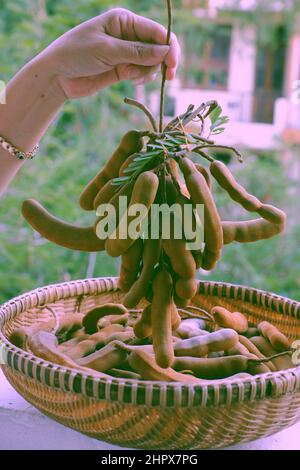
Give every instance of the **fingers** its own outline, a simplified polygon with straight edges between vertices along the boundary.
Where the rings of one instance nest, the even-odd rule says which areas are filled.
[[[87,93],[91,95],[106,87],[110,86],[120,81],[127,80],[132,80],[135,85],[142,85],[155,80],[159,71],[160,66],[148,66],[150,67],[142,66],[137,66],[129,64],[122,64],[117,66],[110,71],[89,78],[89,84]],[[85,80],[85,86],[86,84],[86,79]]]
[[[114,38],[110,38],[110,42],[109,46],[110,52],[110,61],[112,65],[117,65],[127,63],[145,66],[153,66],[161,64],[165,59],[171,47],[164,45],[156,45],[132,41],[122,40]]]
[[[167,39],[167,29],[158,23],[142,16],[137,15],[125,9],[114,9],[109,12],[109,19],[105,29],[106,33],[116,39],[115,46],[123,47],[117,55],[118,59],[113,65],[120,63],[121,55],[126,54],[126,62],[144,66],[155,65],[165,62],[167,66],[167,80],[172,80],[175,76],[180,55],[180,47],[176,35],[172,32],[169,49],[161,49],[165,46]]]

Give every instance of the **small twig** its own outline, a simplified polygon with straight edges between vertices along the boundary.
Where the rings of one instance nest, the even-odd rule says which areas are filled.
[[[273,360],[279,357],[281,357],[286,355],[290,355],[293,353],[290,351],[285,351],[271,356],[263,359],[249,359],[249,362],[256,363],[265,363]]]
[[[148,118],[155,133],[159,132],[158,131],[156,124],[155,119],[150,110],[147,106],[140,102],[136,100],[126,97],[124,100],[125,103],[129,105],[134,106],[138,108],[143,111]]]
[[[198,154],[210,162],[216,161],[215,160],[215,159],[205,152],[203,152],[203,151],[196,148],[197,149],[193,149],[192,152],[194,152]]]
[[[215,144],[215,143],[213,144],[207,144],[196,147],[196,149],[212,148],[216,148],[225,149],[231,151],[236,154],[237,158],[238,156],[238,161],[242,163],[243,161],[243,157],[241,153],[235,148],[230,146]]]

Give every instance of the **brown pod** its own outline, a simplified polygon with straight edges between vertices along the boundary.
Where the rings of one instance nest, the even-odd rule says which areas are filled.
[[[80,366],[74,361],[65,354],[61,353],[58,349],[58,343],[57,339],[55,335],[51,333],[43,331],[39,331],[39,332],[28,338],[28,346],[30,350],[34,354],[44,360],[69,368],[78,370],[90,375],[95,375],[95,374],[99,377],[108,377],[104,374],[97,374],[92,370],[88,368]]]
[[[25,348],[28,337],[31,336],[40,331],[44,331],[54,333],[54,330],[59,342],[61,336],[69,336],[76,331],[80,330],[82,327],[83,315],[79,314],[72,314],[66,315],[58,319],[59,323],[57,326],[55,318],[52,319],[46,322],[35,323],[28,327],[23,326],[18,328],[13,331],[9,338],[10,342],[16,346],[20,348]]]
[[[83,191],[80,197],[80,206],[85,210],[94,210],[94,200],[102,187],[111,179],[118,177],[119,170],[126,158],[136,152],[139,152],[143,147],[143,140],[141,137],[139,132],[135,130],[131,130],[124,135],[119,145],[101,171],[89,183]]]
[[[264,356],[269,357],[275,355],[277,352],[268,341],[263,337],[260,336],[256,337],[252,337],[250,340],[259,350]],[[295,367],[289,355],[288,355],[280,357],[271,360],[272,364],[273,363],[277,370],[284,370]]]
[[[180,308],[185,308],[189,306],[190,300],[188,299],[182,299],[176,295],[176,292],[174,295],[174,301],[176,306]]]
[[[215,321],[221,327],[234,329],[236,331],[241,334],[248,330],[248,322],[246,317],[242,313],[238,312],[231,312],[226,309],[222,307],[216,306],[211,311]]]
[[[189,278],[185,279],[183,278],[179,278],[176,283],[175,288],[176,293],[180,298],[189,300],[193,298],[196,294],[197,293],[198,283],[197,279],[193,278]]]
[[[176,356],[184,356],[201,357],[205,356],[211,352],[225,351],[233,347],[238,343],[239,339],[238,334],[234,330],[230,329],[223,329],[204,335],[194,337],[177,342],[174,346],[174,351]]]
[[[254,336],[259,336],[259,332],[257,328],[255,327],[249,327],[247,331],[243,333],[243,336],[247,337],[245,338],[250,338]]]
[[[152,330],[151,309],[151,305],[147,305],[149,306],[145,307],[141,315],[141,316],[136,322],[133,328],[135,334],[137,338],[144,339],[152,335]]]
[[[112,221],[118,225],[125,212],[129,203],[131,196],[134,184],[134,182],[129,182],[123,186],[115,193],[106,206],[100,216],[98,211],[96,214],[98,215],[94,224],[94,232],[99,236],[97,237],[102,238],[99,233],[99,227],[98,227],[99,223],[105,219],[107,224],[107,213],[109,205],[114,210],[116,215],[116,220]],[[125,199],[126,204],[120,205],[121,198],[127,198],[127,200]]]
[[[223,245],[223,234],[221,221],[214,199],[202,174],[198,172],[192,161],[187,158],[180,159],[180,167],[184,175],[187,187],[194,205],[200,204],[204,204],[204,214],[205,220],[204,229],[205,249],[203,255],[202,267],[205,269],[212,265],[220,259]],[[210,252],[210,260],[206,262],[206,252]],[[215,258],[211,258],[212,254],[214,254]]]
[[[173,234],[171,232],[171,239],[163,239],[163,248],[166,254],[170,260],[173,270],[177,274],[182,278],[193,278],[196,273],[196,266],[195,261],[191,252],[187,249],[186,245],[186,241],[181,239],[175,239]]]
[[[129,291],[125,296],[124,301],[124,305],[129,308],[134,308],[146,294],[150,283],[152,280],[154,273],[154,269],[159,260],[161,251],[161,241],[158,239],[146,239],[144,242],[143,265],[140,277],[137,280],[132,286]]]
[[[212,380],[225,378],[242,372],[246,372],[248,368],[248,358],[241,355],[236,355],[232,356],[228,356],[213,358],[185,357],[176,357],[172,366],[177,370],[191,370],[197,377],[201,377],[203,379]]]
[[[120,272],[118,282],[118,288],[123,292],[128,292],[133,284],[137,278],[140,266],[140,261],[142,257],[143,247],[143,242],[140,238],[135,241],[133,245],[122,255]]]
[[[109,180],[100,190],[95,198],[94,203],[94,210],[97,210],[98,207],[103,204],[108,204],[109,202],[112,198],[118,191],[118,187],[112,184],[112,180]]]
[[[128,361],[133,370],[140,374],[144,380],[151,380],[167,382],[180,382],[196,384],[203,384],[203,381],[194,377],[190,375],[181,374],[175,371],[171,368],[161,368],[155,361],[154,356],[145,351],[141,349],[132,351],[129,356]]]
[[[103,251],[105,246],[105,240],[101,240],[96,236],[92,227],[83,228],[69,224],[55,217],[51,214],[37,201],[31,199],[23,202],[22,209],[22,214],[27,221],[41,236],[54,243],[69,249],[87,252],[94,252]]]
[[[268,221],[273,224],[282,225],[284,226],[286,222],[286,214],[281,210],[271,205],[263,204],[262,204],[260,208],[257,212],[262,218]]]
[[[221,187],[226,190],[226,191],[233,200],[237,202],[249,212],[256,212],[261,207],[261,203],[259,199],[254,196],[250,194],[237,182],[227,166],[223,162],[215,160],[210,166],[210,171],[213,176]]]
[[[262,218],[252,220],[244,221],[223,221],[222,224],[223,234],[224,240],[224,244],[229,244],[235,241],[239,243],[248,243],[271,238],[277,235],[283,231],[286,225],[282,224],[273,224]]]
[[[116,347],[114,343],[115,342],[111,342],[100,350],[93,353],[86,357],[75,360],[81,366],[90,368],[100,372],[104,372],[115,367],[119,367],[121,365],[126,361],[127,357],[126,351]]]
[[[97,324],[99,320],[105,316],[110,315],[120,315],[127,314],[128,310],[121,304],[109,303],[105,303],[107,304],[102,305],[91,310],[84,316],[83,321],[83,325],[87,333],[92,334],[97,331]]]
[[[163,270],[157,273],[153,280],[153,299],[151,307],[152,335],[153,345],[156,361],[159,366],[163,368],[167,368],[171,366],[174,358],[174,354],[172,336],[172,312],[174,308],[172,295],[173,285],[173,281],[169,271]]]
[[[147,217],[149,211],[155,199],[157,193],[159,182],[157,175],[150,171],[145,172],[140,174],[135,182],[128,210],[124,215],[119,225],[110,238],[107,239],[105,245],[105,249],[110,256],[116,257],[122,255],[127,251],[137,238],[131,238],[128,232],[131,223],[137,218],[136,214],[127,216],[131,208],[137,204],[141,204],[147,211],[143,218]],[[127,233],[123,233],[124,226],[123,221],[126,222]],[[140,223],[140,231],[141,229],[141,221]]]
[[[181,323],[177,329],[176,332],[182,339],[187,339],[192,337],[199,336],[207,334],[209,334],[209,332],[205,330],[206,324],[205,325],[205,320],[192,318],[190,319],[185,319],[181,321]]]
[[[208,187],[211,192],[212,189],[212,181],[210,175],[206,169],[206,168],[199,164],[200,163],[195,163],[195,166],[198,172],[200,172],[204,177],[206,181]]]
[[[197,270],[201,268],[202,266],[203,254],[201,250],[192,250],[192,254],[194,258]]]
[[[119,315],[108,315],[102,318],[98,321],[98,327],[99,329],[104,328],[110,325],[115,324],[119,324],[125,326],[127,325],[129,318],[129,314],[127,313]]]
[[[283,352],[289,350],[290,348],[291,343],[289,339],[276,327],[270,323],[266,321],[262,321],[264,322],[259,323],[258,328],[259,332],[270,342],[275,351],[279,352]]]
[[[248,351],[252,354],[253,354],[260,359],[265,359],[266,357],[265,355],[261,353],[259,349],[250,341],[251,337],[250,339],[242,335],[240,335],[239,338],[240,343],[247,348]],[[269,361],[265,363],[269,369],[273,372],[275,372],[277,370],[273,363]]]
[[[172,302],[172,308],[171,319],[172,329],[173,331],[178,329],[181,323],[181,317],[174,302]]]

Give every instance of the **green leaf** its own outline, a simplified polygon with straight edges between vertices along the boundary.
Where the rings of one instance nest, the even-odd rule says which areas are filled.
[[[115,178],[112,180],[112,184],[113,186],[117,186],[121,185],[126,182],[130,180],[130,177],[127,176]]]
[[[223,133],[225,130],[224,126],[223,128],[220,128],[213,130],[212,135],[217,135]]]
[[[219,104],[209,115],[212,124],[214,124],[216,122],[221,115],[222,113],[222,108]]]

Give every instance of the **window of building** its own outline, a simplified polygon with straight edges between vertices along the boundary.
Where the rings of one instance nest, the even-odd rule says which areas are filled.
[[[212,90],[227,90],[230,55],[232,29],[231,25],[215,24],[205,30],[200,26],[194,29],[185,35],[184,50],[184,59],[183,82],[184,86],[189,87],[197,87]]]

